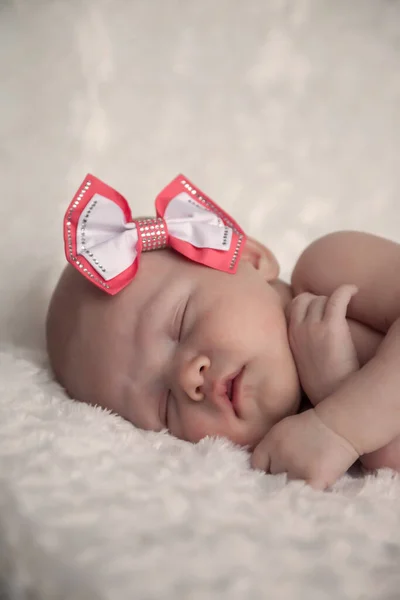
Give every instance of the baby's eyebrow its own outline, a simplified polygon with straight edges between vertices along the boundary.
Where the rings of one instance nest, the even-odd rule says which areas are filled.
[[[151,326],[151,324],[158,320],[161,315],[165,314],[163,310],[162,311],[161,301],[159,298],[159,294],[148,301],[142,309],[140,317],[137,321],[144,321],[147,325]],[[165,301],[163,301],[162,304],[165,305]]]
[[[133,336],[135,340],[137,340],[140,346],[138,349],[140,353],[141,348],[145,351],[146,343],[148,339],[148,335],[152,333],[159,325],[164,323],[168,311],[161,310],[169,304],[158,293],[155,294],[149,299],[137,310],[134,326]]]

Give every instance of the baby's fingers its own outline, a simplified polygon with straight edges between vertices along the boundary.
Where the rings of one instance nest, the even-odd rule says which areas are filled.
[[[351,299],[358,291],[357,285],[349,284],[344,284],[337,288],[328,299],[325,310],[325,319],[330,320],[341,320],[346,317],[347,309],[349,303]]]
[[[329,299],[325,296],[316,296],[309,305],[306,317],[308,323],[316,323],[322,321],[325,311],[326,305]]]
[[[305,319],[307,315],[309,308],[311,304],[318,296],[308,292],[304,292],[300,294],[292,301],[290,309],[290,321],[292,324],[297,323],[297,324],[302,323]]]

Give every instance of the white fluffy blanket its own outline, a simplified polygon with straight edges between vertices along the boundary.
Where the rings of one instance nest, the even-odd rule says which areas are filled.
[[[287,278],[299,253],[314,238],[334,229],[363,229],[399,240],[400,77],[400,2],[385,0],[130,0],[3,0],[0,4],[0,257],[0,598],[8,600],[248,600],[270,598],[276,600],[398,600],[400,596],[400,478],[387,470],[370,477],[345,476],[330,493],[317,493],[299,483],[286,484],[284,477],[268,477],[250,470],[246,453],[222,440],[205,440],[195,447],[164,435],[140,432],[123,420],[97,409],[71,402],[51,379],[43,349],[43,322],[50,291],[62,266],[61,218],[67,202],[87,170],[112,184],[128,197],[137,214],[150,214],[154,195],[177,173],[182,171],[231,212],[249,233],[267,243],[277,255]]]
[[[41,357],[6,351],[1,354],[0,453],[0,572],[5,598],[37,598],[41,600],[144,599],[256,599],[260,598],[319,600],[324,598],[357,599],[398,599],[400,587],[400,480],[387,471],[376,477],[342,479],[331,493],[315,492],[300,483],[286,484],[284,476],[268,477],[248,469],[248,454],[225,441],[207,439],[195,446],[164,435],[138,431],[126,422],[101,410],[71,402],[53,382]]]

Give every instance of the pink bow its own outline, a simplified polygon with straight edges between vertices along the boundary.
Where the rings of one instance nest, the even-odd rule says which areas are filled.
[[[92,175],[88,174],[69,205],[64,218],[64,235],[66,259],[90,281],[111,295],[116,294],[133,279],[139,266],[141,252],[170,247],[191,260],[215,269],[235,274],[246,237],[239,225],[216,204],[183,176],[176,177],[156,198],[156,217],[133,219],[127,201],[116,191]]]

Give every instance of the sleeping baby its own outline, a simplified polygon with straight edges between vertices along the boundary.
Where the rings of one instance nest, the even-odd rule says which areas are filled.
[[[156,217],[133,218],[128,204],[119,193],[89,174],[70,203],[64,218],[65,251],[68,262],[51,299],[47,321],[48,354],[56,378],[72,398],[112,410],[140,428],[156,431],[167,430],[176,437],[195,443],[206,436],[222,436],[251,450],[251,465],[268,473],[286,472],[289,478],[303,479],[319,490],[330,486],[358,459],[368,470],[386,466],[400,471],[400,277],[400,245],[366,233],[345,231],[333,233],[315,241],[303,252],[294,268],[290,286],[279,279],[279,265],[271,250],[248,236],[228,214],[183,176],[178,176],[156,197]],[[300,399],[306,395],[311,405],[305,411]]]

